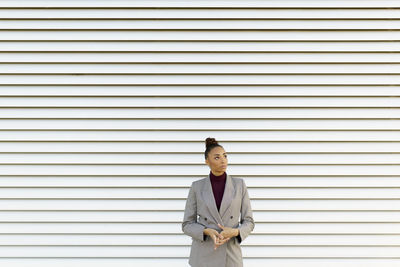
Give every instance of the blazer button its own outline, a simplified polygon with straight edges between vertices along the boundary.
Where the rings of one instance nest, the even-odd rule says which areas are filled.
[[[206,216],[205,219],[206,220],[207,220]]]
[[[233,217],[234,216],[230,216],[231,220]]]

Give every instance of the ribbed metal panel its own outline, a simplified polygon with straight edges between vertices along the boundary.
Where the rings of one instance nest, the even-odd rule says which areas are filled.
[[[180,226],[188,190],[192,182],[209,174],[203,157],[205,137],[215,137],[229,154],[228,174],[246,179],[256,223],[254,231],[242,244],[245,267],[394,267],[400,265],[400,121],[399,79],[400,43],[400,2],[371,0],[283,1],[254,0],[250,1],[160,1],[103,0],[15,1],[0,1],[0,265],[9,267],[34,266],[152,266],[187,266],[191,239],[182,233]]]

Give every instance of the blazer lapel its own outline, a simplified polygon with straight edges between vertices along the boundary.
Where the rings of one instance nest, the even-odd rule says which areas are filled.
[[[235,190],[232,181],[231,177],[228,173],[227,176],[224,192],[223,197],[221,203],[219,214],[221,215],[221,218],[223,218],[226,212],[230,206],[232,202],[234,196]]]
[[[229,174],[227,174],[226,182],[223,196],[219,213],[216,205],[214,195],[212,189],[210,174],[209,174],[205,181],[202,193],[204,200],[211,214],[216,222],[224,226],[222,219],[224,215],[228,209],[232,201],[234,194],[234,187],[231,178]]]

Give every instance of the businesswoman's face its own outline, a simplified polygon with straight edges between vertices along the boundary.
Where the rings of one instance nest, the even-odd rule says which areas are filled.
[[[215,147],[209,152],[207,160],[206,158],[206,163],[210,168],[213,173],[218,176],[223,174],[226,170],[228,162],[227,154],[225,151],[222,147]]]

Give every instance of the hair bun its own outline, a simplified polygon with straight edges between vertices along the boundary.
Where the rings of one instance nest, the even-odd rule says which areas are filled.
[[[217,144],[218,146],[218,142],[214,139],[216,138],[212,138],[208,137],[206,140],[206,147],[211,146],[209,145]]]

